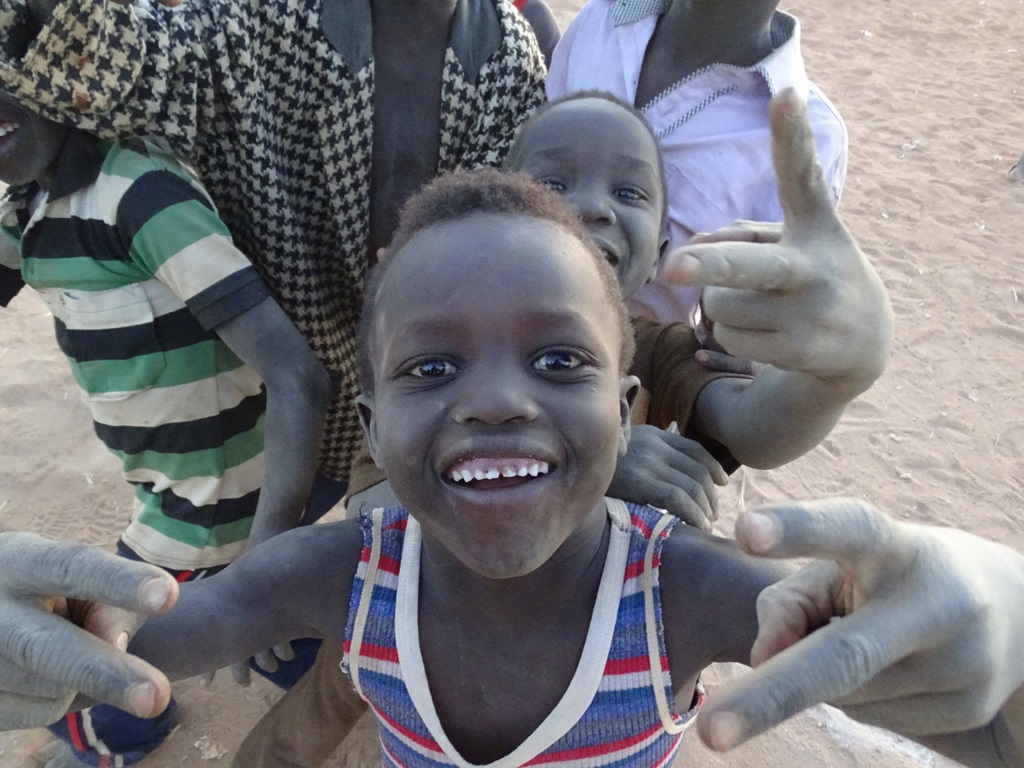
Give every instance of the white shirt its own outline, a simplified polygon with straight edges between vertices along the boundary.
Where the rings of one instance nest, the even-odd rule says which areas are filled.
[[[848,148],[847,128],[835,107],[807,77],[800,49],[800,22],[788,14],[776,12],[772,21],[773,52],[750,68],[719,64],[710,65],[680,81],[646,105],[638,105],[658,136],[666,168],[670,230],[670,249],[683,245],[694,233],[711,231],[737,220],[783,221],[772,158],[767,104],[772,96],[790,86],[807,95],[808,112],[821,165],[836,203],[845,180]],[[634,104],[642,63],[659,15],[670,6],[672,0],[591,0],[577,14],[554,51],[546,86],[549,100],[578,90],[601,89]],[[673,287],[674,306],[667,306],[665,291],[645,286],[634,300],[661,321],[690,320],[700,288]]]

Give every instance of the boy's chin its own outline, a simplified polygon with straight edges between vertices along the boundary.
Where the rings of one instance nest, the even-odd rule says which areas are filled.
[[[502,547],[502,551],[477,550],[471,552],[452,553],[464,566],[483,579],[502,581],[525,577],[542,568],[555,554],[557,547],[540,550],[514,552]]]

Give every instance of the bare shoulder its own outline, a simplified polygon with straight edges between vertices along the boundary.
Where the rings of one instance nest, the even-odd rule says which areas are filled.
[[[693,527],[677,524],[664,546],[659,577],[667,647],[673,679],[681,682],[694,677],[707,665],[716,661],[736,661],[749,664],[749,651],[757,632],[756,599],[761,590],[789,573],[787,566],[771,561],[760,560],[743,553],[733,540],[707,534]]]

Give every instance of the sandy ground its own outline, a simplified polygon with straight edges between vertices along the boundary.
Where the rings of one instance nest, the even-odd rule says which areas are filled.
[[[773,472],[740,471],[722,496],[726,532],[737,509],[766,500],[848,495],[865,498],[903,519],[962,527],[1024,550],[1024,185],[1013,185],[1002,177],[1024,149],[1024,0],[934,0],[926,5],[875,0],[852,3],[817,3],[803,0],[783,5],[802,19],[808,70],[846,116],[851,140],[849,177],[841,206],[842,215],[876,265],[891,293],[899,322],[890,368],[873,389],[851,405],[840,425],[820,447],[797,462]],[[4,315],[0,330],[0,415],[4,424],[0,452],[0,529],[26,529],[98,543],[112,543],[126,521],[131,500],[113,461],[92,434],[86,412],[53,339],[51,323],[40,300],[27,290]],[[728,757],[714,756],[689,736],[678,764],[705,766],[933,766],[946,762],[907,742],[855,725],[828,707],[818,707]],[[244,691],[223,676],[209,689],[188,680],[175,686],[184,722],[163,747],[143,763],[146,768],[222,764],[277,692],[261,682]],[[45,733],[27,730],[0,737],[0,767],[27,768]],[[577,0],[550,0],[564,25],[582,3]],[[372,765],[372,758],[354,755],[333,765]],[[732,668],[713,669],[710,683],[737,673]]]

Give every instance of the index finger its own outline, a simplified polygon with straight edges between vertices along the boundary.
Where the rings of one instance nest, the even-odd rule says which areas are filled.
[[[50,540],[32,533],[18,532],[0,535],[0,562],[4,563],[0,586],[9,593],[34,596],[55,595],[93,601],[145,613],[161,612],[171,605],[177,593],[177,584],[171,576],[158,567],[117,557],[91,545]]]
[[[855,614],[821,628],[780,653],[731,685],[712,695],[697,720],[698,731],[705,744],[719,751],[726,751],[782,722],[814,704],[836,700],[861,688],[883,670],[907,655],[908,651],[901,640],[909,630],[899,627],[904,617],[894,613],[886,606],[875,607],[869,604]]]
[[[800,258],[800,253],[787,248],[765,243],[729,241],[686,245],[665,255],[660,266],[660,279],[672,284],[710,286],[760,291],[780,291],[795,290],[818,279],[819,267]]]

